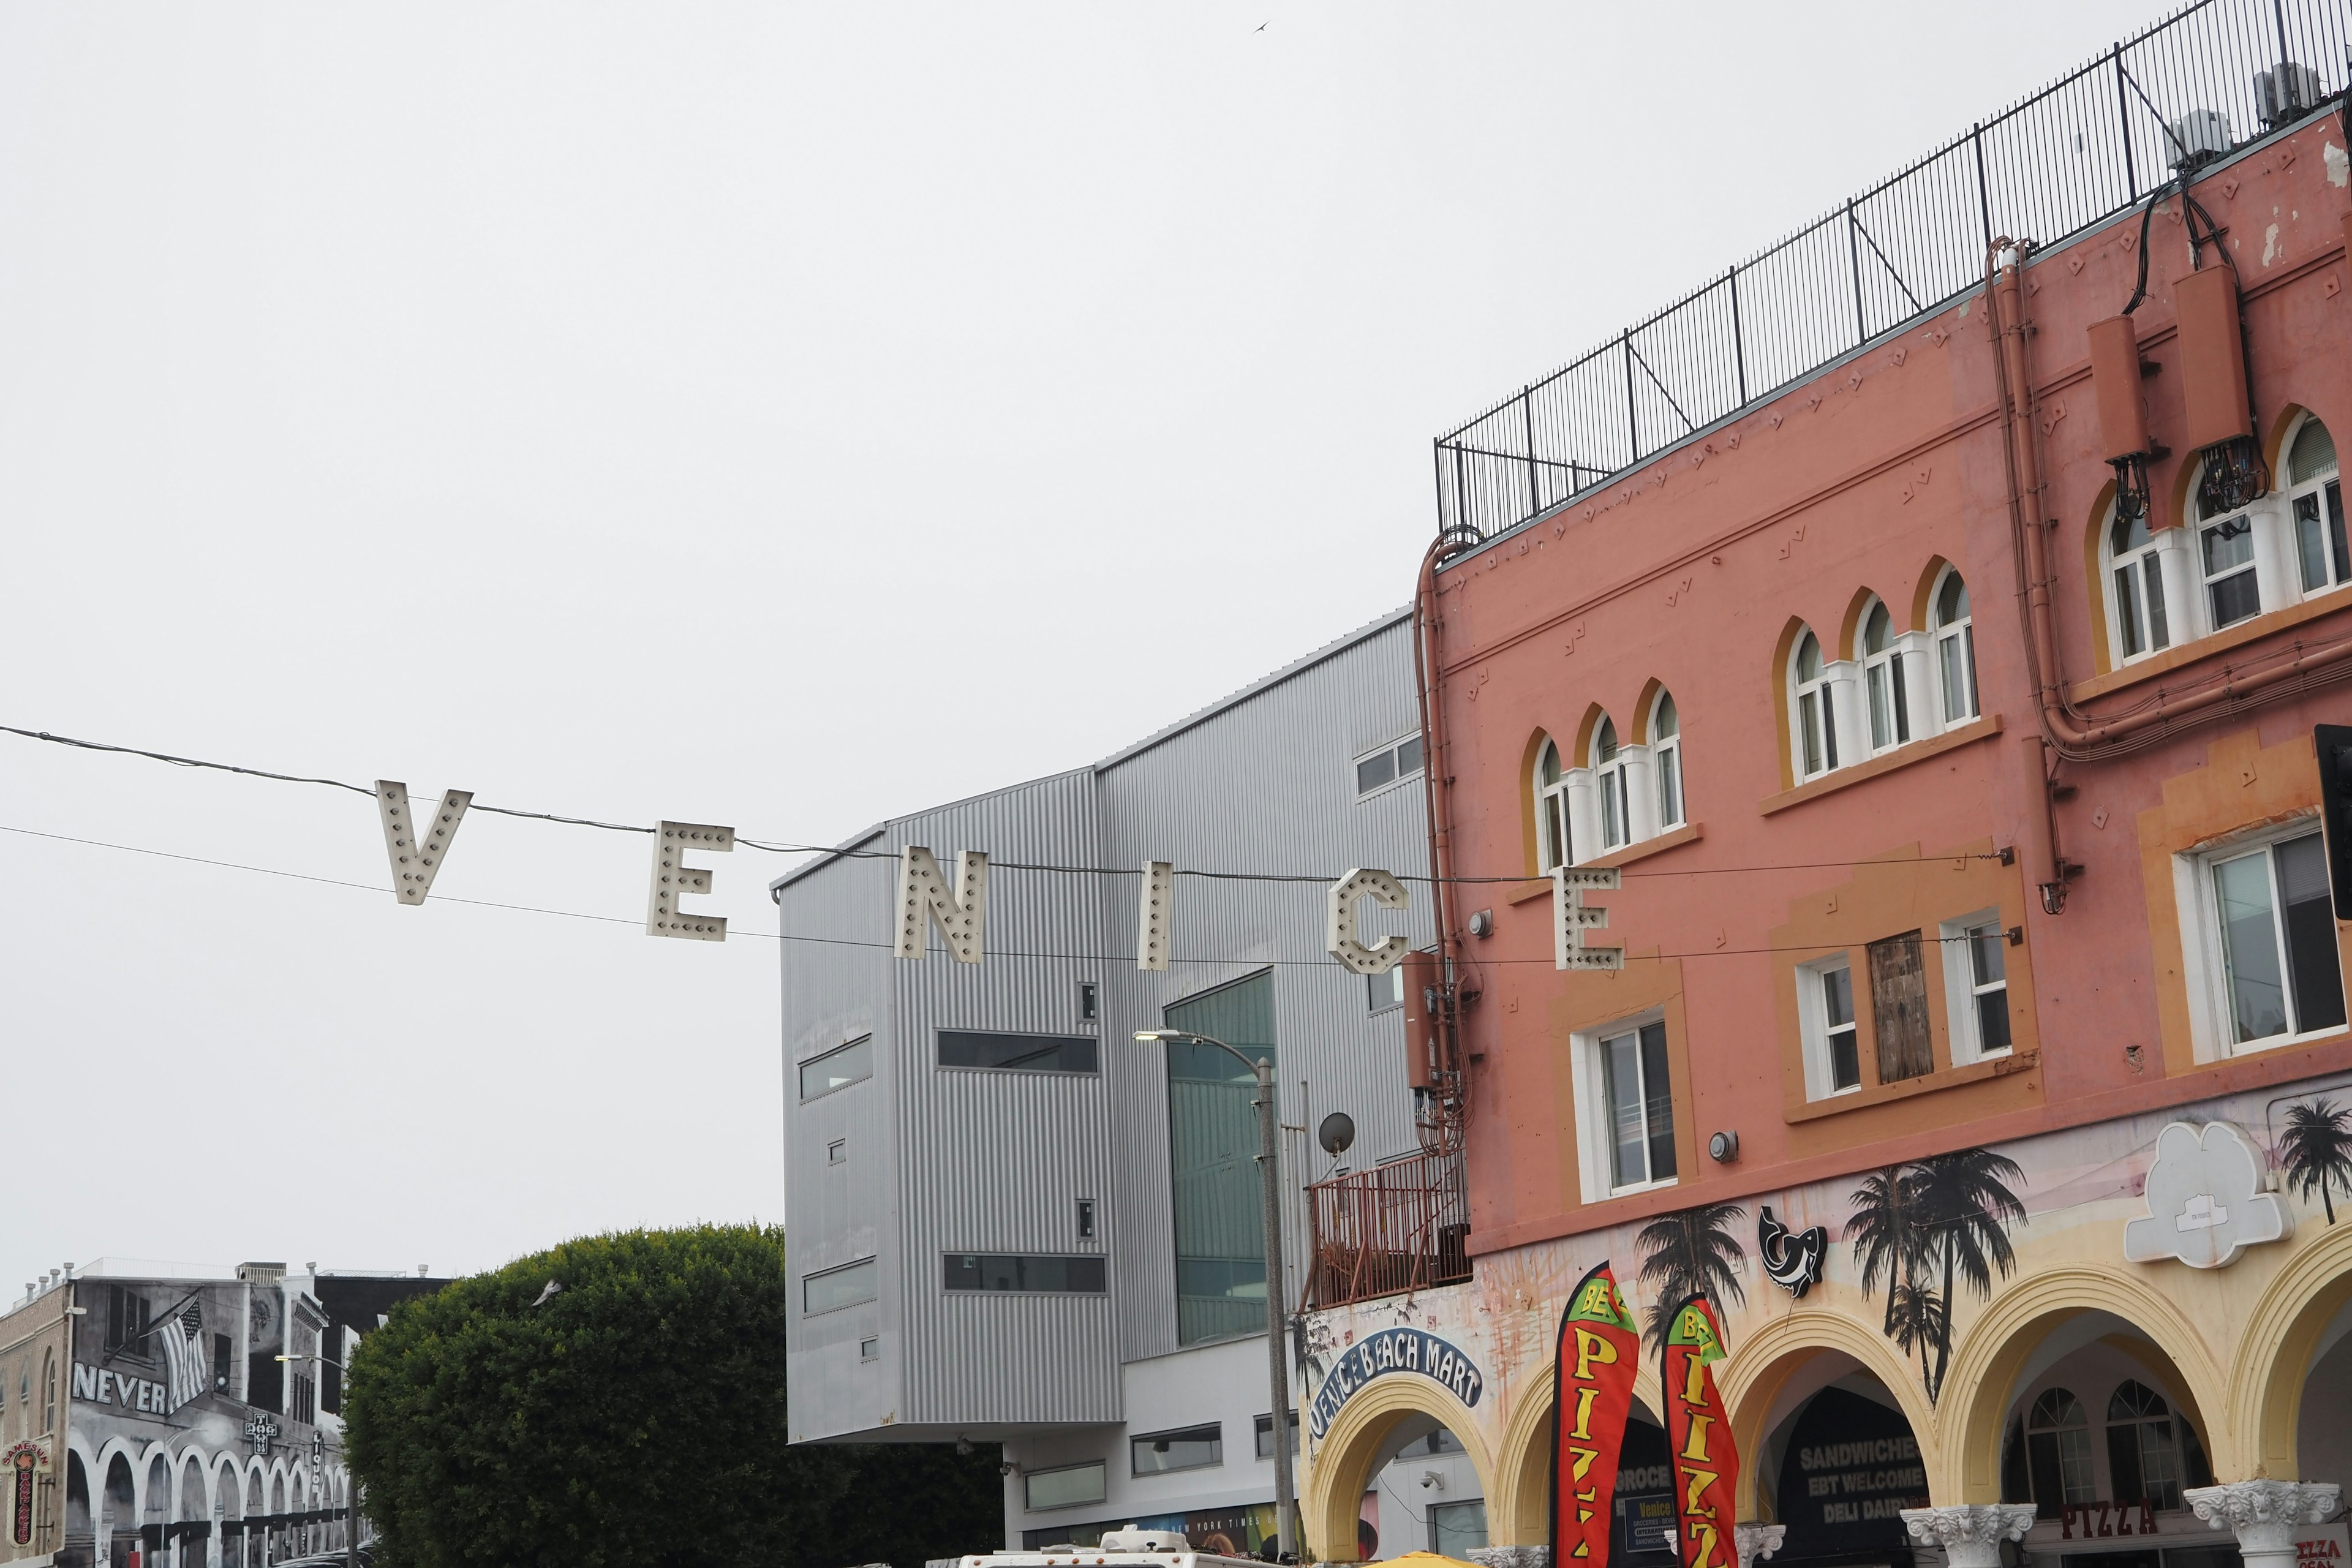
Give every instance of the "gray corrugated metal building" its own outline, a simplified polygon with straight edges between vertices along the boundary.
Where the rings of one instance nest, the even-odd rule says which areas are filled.
[[[1324,954],[1324,882],[1177,879],[1170,970],[1140,972],[1134,962],[1139,867],[1157,858],[1188,870],[1276,871],[1333,878],[1357,865],[1424,875],[1427,857],[1409,613],[1400,610],[1096,764],[888,821],[781,879],[788,1247],[803,1308],[792,1330],[790,1405],[794,1440],[982,1440],[1005,1444],[1008,1542],[1079,1534],[1102,1522],[1209,1514],[1271,1502],[1273,1488],[1250,1091],[1196,1047],[1134,1040],[1137,1029],[1190,1026],[1276,1055],[1286,1133],[1286,1301],[1299,1300],[1305,1248],[1300,1184],[1331,1167],[1302,1131],[1334,1109],[1355,1118],[1354,1166],[1415,1149],[1395,976],[1367,982]],[[929,847],[951,880],[956,850],[991,856],[984,963],[956,963],[933,935],[916,962],[891,956],[898,850]],[[1400,931],[1420,947],[1433,941],[1425,884],[1413,884],[1413,908],[1397,914],[1365,907],[1366,942]]]

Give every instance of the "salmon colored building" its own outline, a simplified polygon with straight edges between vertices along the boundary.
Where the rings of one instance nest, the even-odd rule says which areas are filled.
[[[1439,444],[1444,533],[1420,594],[1442,948],[1412,1024],[1431,1161],[1465,1162],[1468,1237],[1327,1234],[1308,1321],[1307,1540],[1346,1559],[1367,1474],[1436,1425],[1475,1461],[1492,1549],[1548,1541],[1554,1330],[1571,1285],[1608,1260],[1642,1322],[1700,1289],[1723,1316],[1743,1553],[1780,1564],[2097,1559],[2072,1568],[2339,1563],[2352,1452],[2352,1060],[2346,997],[2351,888],[2331,883],[2318,727],[2352,722],[2352,576],[2333,432],[2352,430],[2352,277],[2339,6],[2195,5]],[[1660,1563],[1657,1343],[1650,1342],[1620,1485],[1616,1563]],[[1410,1289],[1349,1286],[1379,1248],[1431,1258]]]

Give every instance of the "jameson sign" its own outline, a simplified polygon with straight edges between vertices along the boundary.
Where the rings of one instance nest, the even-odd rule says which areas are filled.
[[[16,1445],[0,1458],[0,1465],[9,1472],[11,1484],[11,1541],[18,1547],[31,1543],[35,1521],[35,1471],[47,1468],[47,1451],[39,1445],[26,1440]]]
[[[1475,1407],[1483,1387],[1483,1377],[1466,1354],[1434,1334],[1400,1327],[1371,1334],[1340,1355],[1323,1383],[1309,1410],[1309,1427],[1319,1441],[1348,1399],[1374,1378],[1394,1373],[1415,1373],[1441,1383],[1466,1406]]]

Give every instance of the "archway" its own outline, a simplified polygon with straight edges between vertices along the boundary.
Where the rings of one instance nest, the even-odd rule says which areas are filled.
[[[88,1564],[95,1559],[95,1533],[89,1474],[79,1451],[68,1449],[67,1458],[66,1546],[68,1555],[76,1555],[82,1563]]]
[[[136,1549],[139,1521],[133,1471],[128,1458],[118,1450],[108,1460],[96,1536],[99,1562],[122,1568],[130,1551]]]
[[[2352,1397],[2352,1227],[2319,1227],[2266,1288],[2239,1335],[2231,1379],[2231,1412],[2246,1450],[2236,1474],[2275,1479],[2352,1483],[2352,1437],[2347,1436],[2343,1414]]]
[[[1497,1491],[1489,1507],[1490,1531],[1494,1544],[1549,1544],[1557,1367],[1548,1363],[1520,1391],[1503,1436],[1496,1468]],[[1657,1426],[1654,1412],[1660,1408],[1656,1370],[1646,1357],[1635,1378],[1633,1419]],[[1629,1449],[1621,1458],[1621,1497],[1625,1482],[1622,1472],[1636,1468],[1629,1433]]]
[[[1470,1408],[1436,1380],[1412,1373],[1396,1373],[1366,1382],[1346,1399],[1313,1449],[1299,1503],[1307,1542],[1323,1561],[1349,1562],[1444,1545],[1453,1556],[1486,1544],[1488,1535],[1487,1500],[1495,1496],[1493,1464]]]

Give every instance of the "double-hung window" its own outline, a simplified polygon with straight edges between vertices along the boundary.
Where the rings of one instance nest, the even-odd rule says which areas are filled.
[[[1797,771],[1801,779],[1808,779],[1835,769],[1838,765],[1838,748],[1830,682],[1826,678],[1821,646],[1811,630],[1804,631],[1793,657],[1791,671],[1795,713]]]
[[[1670,692],[1661,691],[1655,700],[1650,724],[1653,764],[1656,776],[1659,827],[1662,831],[1683,826],[1685,819],[1681,746],[1677,709]]]
[[[1390,785],[1421,773],[1423,766],[1423,740],[1416,733],[1383,746],[1355,760],[1356,790],[1359,799],[1379,792]]]
[[[1808,1068],[1818,1096],[1852,1091],[1861,1087],[1859,1046],[1851,963],[1845,953],[1798,970],[1801,1008],[1811,1062]]]
[[[2256,616],[2261,610],[2254,513],[2247,509],[2223,515],[2205,515],[2206,510],[2200,499],[2198,534],[2199,564],[2202,581],[2210,630],[2218,631]]]
[[[1663,1182],[1677,1174],[1671,1085],[1664,1021],[1653,1021],[1622,1033],[1602,1037],[1599,1042],[1600,1067],[1609,1142],[1609,1185],[1615,1190]]]
[[[2215,852],[2205,862],[2212,914],[2210,938],[2219,949],[2219,1011],[2231,1047],[2273,1043],[2345,1025],[2346,1004],[2323,836],[2307,830],[2259,846]]]
[[[1613,722],[1605,714],[1601,719],[1593,742],[1593,762],[1599,788],[1603,852],[1622,847],[1630,841],[1631,826],[1627,769]]]
[[[1547,737],[1542,745],[1536,770],[1535,785],[1539,870],[1546,874],[1573,860],[1567,785],[1558,746]]]
[[[1975,718],[1981,712],[1973,653],[1973,629],[1969,594],[1964,581],[1958,570],[1948,568],[1935,595],[1933,617],[1937,666],[1939,674],[1944,723],[1948,727]]]
[[[1946,983],[1946,1003],[1955,1065],[2010,1050],[2012,1044],[2006,968],[2008,939],[1996,910],[1989,910],[1941,924],[1942,966]]]
[[[2302,590],[2307,595],[2325,591],[2352,580],[2352,558],[2347,558],[2347,530],[2336,456],[2331,435],[2316,417],[2306,417],[2291,445],[2286,468]]]
[[[1910,718],[1902,655],[1895,645],[1890,616],[1883,603],[1873,603],[1865,619],[1864,633],[1864,661],[1873,752],[1893,749],[1910,741]]]

